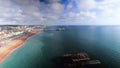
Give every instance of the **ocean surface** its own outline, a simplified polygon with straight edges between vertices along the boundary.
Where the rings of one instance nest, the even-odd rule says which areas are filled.
[[[55,68],[52,59],[58,56],[65,54],[71,54],[82,52],[87,52],[91,59],[97,59],[101,61],[101,68],[120,68],[120,26],[57,26],[55,27],[50,27],[47,29],[53,29],[57,27],[64,27],[65,29],[65,31],[56,31],[52,30],[40,31],[41,32],[31,37],[20,47],[11,53],[4,61],[0,63],[0,68]]]

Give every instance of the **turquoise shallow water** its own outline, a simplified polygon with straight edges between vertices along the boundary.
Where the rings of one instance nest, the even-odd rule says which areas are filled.
[[[31,37],[22,45],[24,46],[22,46],[17,49],[4,60],[0,65],[1,66],[3,67],[1,68],[29,68],[30,66],[30,65],[34,64],[34,60],[41,60],[37,57],[41,57],[42,56],[41,46],[42,47],[43,46],[42,42],[37,39],[37,37],[41,36],[38,34],[36,35]],[[41,55],[37,55],[40,54],[41,54]]]
[[[98,59],[102,62],[101,67],[102,68],[120,68],[120,31],[120,27],[118,26],[63,26],[67,30],[63,31],[44,31],[33,36],[28,39],[21,47],[17,49],[11,54],[1,63],[0,64],[0,68],[54,68],[54,63],[53,65],[52,59],[57,56],[68,53],[74,53],[83,52],[87,52],[91,59]]]

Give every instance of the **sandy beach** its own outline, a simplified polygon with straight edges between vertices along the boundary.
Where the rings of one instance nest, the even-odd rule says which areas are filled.
[[[32,32],[23,36],[18,39],[16,39],[7,44],[7,45],[0,48],[0,62],[4,60],[7,56],[8,55],[15,49],[22,45],[27,39],[28,38],[33,35],[38,33],[38,30],[36,30]]]

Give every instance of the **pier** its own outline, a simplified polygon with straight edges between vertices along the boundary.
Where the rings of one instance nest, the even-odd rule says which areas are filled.
[[[79,53],[75,54],[67,54],[60,56],[55,59],[55,63],[56,63],[58,67],[67,68],[99,68],[99,67],[101,63],[99,60],[91,60],[91,58],[88,58],[90,57],[86,54],[88,53]]]

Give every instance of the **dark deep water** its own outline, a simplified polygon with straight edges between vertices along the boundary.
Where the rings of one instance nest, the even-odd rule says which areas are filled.
[[[23,46],[19,48],[10,55],[1,63],[0,64],[0,68],[54,68],[54,63],[52,63],[52,59],[57,56],[64,54],[72,53],[85,52],[89,55],[91,59],[97,59],[101,61],[102,62],[101,66],[103,66],[100,68],[120,68],[120,27],[118,26],[61,26],[65,28],[65,31],[42,31],[42,32],[38,34],[33,36],[27,40]],[[52,26],[51,28],[53,28]]]

